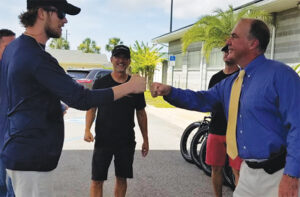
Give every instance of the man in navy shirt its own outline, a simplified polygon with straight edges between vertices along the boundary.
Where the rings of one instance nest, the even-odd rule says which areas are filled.
[[[111,103],[120,98],[132,93],[140,93],[145,91],[145,79],[137,76],[133,76],[130,81],[121,85],[110,88],[98,90],[89,90],[76,83],[72,78],[68,76],[60,66],[55,58],[45,51],[45,44],[49,38],[59,38],[62,33],[62,27],[67,23],[66,14],[75,15],[80,12],[80,8],[70,4],[65,0],[27,0],[27,11],[23,13],[19,16],[21,22],[26,29],[24,33],[7,47],[3,55],[1,73],[7,73],[0,76],[0,80],[1,90],[7,91],[8,108],[5,109],[7,112],[8,123],[1,156],[6,167],[8,175],[11,177],[13,186],[16,196],[21,197],[44,196],[42,197],[54,196],[53,185],[53,171],[57,166],[61,154],[64,137],[64,129],[63,114],[61,108],[61,100],[69,106],[83,110],[87,110],[98,105]]]
[[[6,174],[6,169],[0,157],[0,197],[10,197],[14,196],[14,194],[10,178],[7,179]],[[1,69],[2,55],[4,51],[4,50],[9,43],[15,39],[15,33],[10,30],[6,29],[0,29],[0,67]],[[7,122],[6,113],[4,110],[7,105],[7,100],[3,98],[0,97],[0,148],[0,152],[1,152],[3,144],[5,130],[4,132],[4,129]],[[5,92],[0,90],[0,95],[4,95],[8,93]]]
[[[265,58],[264,53],[270,40],[270,33],[266,24],[259,20],[253,19],[241,19],[233,30],[230,37],[227,42],[229,46],[229,58],[232,58],[241,68],[241,73],[245,72],[241,89],[237,116],[236,135],[238,154],[245,162],[242,163],[239,182],[234,193],[235,197],[261,196],[272,197],[296,197],[300,196],[299,190],[300,164],[300,124],[299,115],[300,107],[299,103],[300,93],[300,79],[296,72],[291,68],[283,63],[271,60]],[[164,95],[167,101],[176,106],[187,109],[201,111],[211,111],[216,103],[221,102],[224,108],[226,116],[228,116],[231,88],[238,74],[234,74],[207,91],[202,91],[196,92],[189,90],[183,90],[157,83],[153,83],[152,90],[152,96]]]

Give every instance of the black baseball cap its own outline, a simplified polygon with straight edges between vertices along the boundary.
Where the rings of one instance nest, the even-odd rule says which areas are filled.
[[[66,14],[73,15],[77,15],[81,10],[81,9],[69,3],[65,0],[27,0],[27,10],[35,8],[48,6],[52,6],[56,8],[61,11],[65,12]]]
[[[116,56],[120,54],[123,54],[126,58],[130,59],[131,58],[130,54],[130,50],[127,46],[123,45],[117,45],[117,47],[116,45],[112,51],[112,56]]]
[[[230,46],[226,45],[220,50],[223,52],[228,52],[229,48],[229,47]]]

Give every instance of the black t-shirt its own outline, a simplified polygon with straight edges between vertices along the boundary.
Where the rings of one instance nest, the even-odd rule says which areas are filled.
[[[221,103],[217,103],[214,108],[214,109],[211,114],[212,114],[212,118],[210,123],[209,132],[209,133],[219,135],[226,135],[227,124],[227,120],[224,111],[223,106]],[[227,77],[233,74],[234,73],[229,74],[225,74],[222,70],[217,73],[213,75],[209,83],[209,88],[213,87],[213,86],[221,81]]]
[[[139,110],[144,109],[146,105],[144,95],[143,93],[139,94],[131,94],[120,99],[116,101],[111,104],[107,104],[99,106],[98,107],[95,130],[96,135],[95,137],[96,141],[95,143],[95,147],[116,147],[133,145],[135,144],[134,123],[134,114],[135,110]],[[116,86],[121,84],[113,80],[111,73],[95,81],[92,89],[101,89]],[[127,80],[129,82],[130,75]]]

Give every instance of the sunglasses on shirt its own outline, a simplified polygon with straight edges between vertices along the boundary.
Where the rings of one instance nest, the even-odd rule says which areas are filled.
[[[59,19],[64,19],[66,17],[66,13],[60,10],[53,8],[45,7],[47,8],[42,8],[46,11],[51,12],[56,12]]]

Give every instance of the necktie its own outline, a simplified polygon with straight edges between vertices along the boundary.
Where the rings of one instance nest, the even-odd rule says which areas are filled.
[[[233,159],[235,159],[236,158],[238,154],[236,138],[237,114],[238,116],[239,101],[243,79],[245,72],[244,70],[240,70],[238,77],[237,77],[232,86],[230,98],[229,108],[228,117],[228,121],[226,134],[227,152],[229,156]]]

